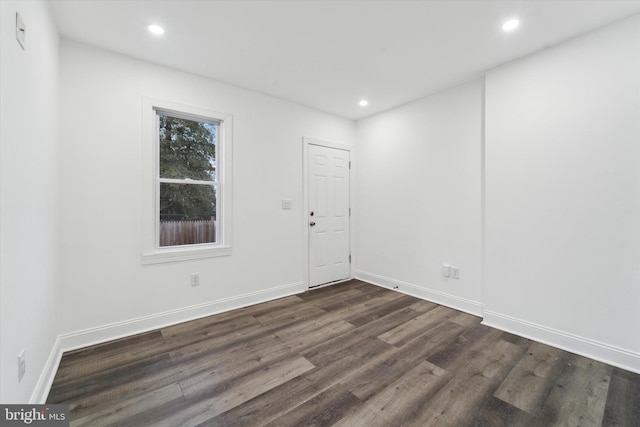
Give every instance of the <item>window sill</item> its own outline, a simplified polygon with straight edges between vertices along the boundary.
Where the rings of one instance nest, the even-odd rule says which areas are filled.
[[[176,248],[160,249],[155,251],[142,254],[141,259],[143,265],[184,261],[224,256],[229,256],[232,252],[232,248],[229,246],[217,246],[213,247],[189,248]]]

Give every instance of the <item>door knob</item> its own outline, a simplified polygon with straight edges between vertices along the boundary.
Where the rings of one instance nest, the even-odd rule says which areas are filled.
[[[309,225],[312,227],[316,225],[316,223],[312,221],[312,223],[311,221]]]

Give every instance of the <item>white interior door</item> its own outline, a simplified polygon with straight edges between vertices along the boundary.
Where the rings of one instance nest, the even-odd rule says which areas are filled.
[[[309,201],[308,211],[309,231],[309,288],[349,278],[350,270],[350,164],[349,151],[310,144],[309,149],[308,165]]]

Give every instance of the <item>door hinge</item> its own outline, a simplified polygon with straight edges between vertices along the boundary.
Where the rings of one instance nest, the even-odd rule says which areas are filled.
[[[349,254],[349,263],[351,263],[352,257],[351,259],[351,254]]]
[[[351,169],[351,161],[349,161],[349,169]]]
[[[349,208],[349,216],[351,216],[351,208]]]

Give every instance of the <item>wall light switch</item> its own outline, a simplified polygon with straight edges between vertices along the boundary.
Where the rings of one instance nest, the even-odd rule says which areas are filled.
[[[20,14],[16,12],[16,38],[23,50],[26,50],[26,26]]]
[[[443,277],[450,277],[451,273],[451,268],[449,265],[445,264],[442,265],[441,273]]]
[[[454,279],[460,279],[460,269],[457,267],[451,267],[451,277]]]

